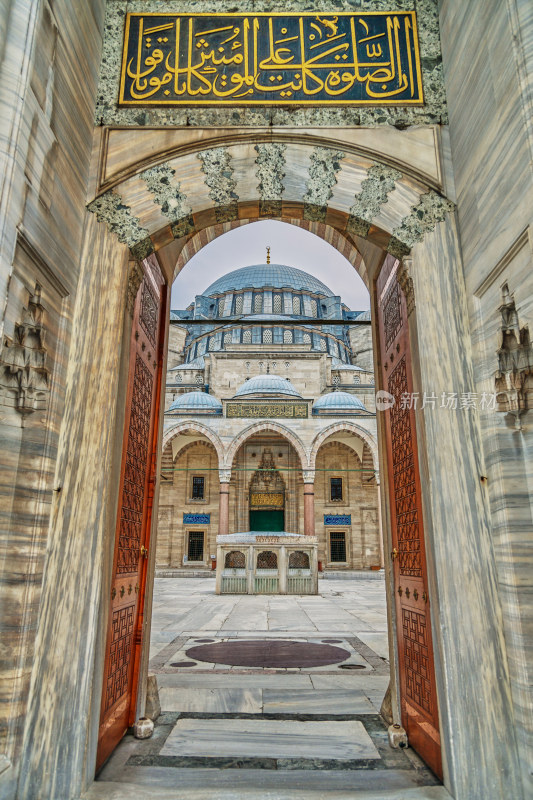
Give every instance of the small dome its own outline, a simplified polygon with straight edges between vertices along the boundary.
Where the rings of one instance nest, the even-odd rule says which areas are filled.
[[[220,414],[222,411],[222,403],[215,397],[204,392],[194,391],[181,394],[173,401],[168,411],[171,412]]]
[[[289,380],[277,375],[269,374],[263,374],[251,378],[239,387],[235,395],[237,397],[254,394],[265,395],[285,395],[297,397],[302,397]]]
[[[367,409],[358,397],[347,392],[337,390],[320,396],[313,405],[313,414],[330,413],[367,413]]]
[[[210,285],[203,293],[204,296],[210,296],[234,290],[251,289],[259,290],[266,287],[281,289],[285,288],[305,291],[325,296],[332,297],[334,293],[318,279],[304,271],[290,266],[278,264],[259,264],[244,267],[233,271],[223,276]]]

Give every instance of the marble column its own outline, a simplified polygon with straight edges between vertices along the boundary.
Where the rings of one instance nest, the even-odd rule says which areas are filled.
[[[231,471],[227,470],[220,470],[219,473],[220,484],[219,495],[219,516],[218,535],[229,535],[229,483],[231,475]]]
[[[314,472],[306,471],[304,474],[304,535],[315,536],[315,519],[314,496]]]

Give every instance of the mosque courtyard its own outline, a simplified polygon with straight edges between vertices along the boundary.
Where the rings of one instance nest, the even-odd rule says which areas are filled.
[[[127,733],[89,791],[87,798],[182,798],[189,800],[244,798],[381,798],[386,797],[442,799],[449,796],[412,749],[394,750],[389,747],[386,727],[379,713],[389,679],[385,586],[381,573],[320,579],[318,596],[215,595],[215,577],[160,577],[155,580],[149,673],[156,675],[162,712],[151,739],[137,740]]]

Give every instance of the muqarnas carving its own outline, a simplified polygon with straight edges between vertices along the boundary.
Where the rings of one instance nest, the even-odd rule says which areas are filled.
[[[510,294],[508,285],[504,284],[502,288],[502,303],[498,309],[501,315],[500,346],[497,352],[498,358],[498,370],[495,375],[495,383],[497,410],[514,416],[516,425],[520,428],[520,419],[522,415],[533,407],[533,349],[530,339],[530,333],[527,324],[521,327],[515,304],[514,296]]]
[[[45,333],[43,323],[44,309],[41,303],[41,287],[37,283],[33,295],[30,295],[27,307],[22,310],[21,321],[15,325],[13,339],[5,335],[0,356],[0,396],[2,404],[15,409],[22,415],[27,415],[35,411],[41,411],[47,409],[50,387],[50,373],[46,365],[47,355],[44,346]]]

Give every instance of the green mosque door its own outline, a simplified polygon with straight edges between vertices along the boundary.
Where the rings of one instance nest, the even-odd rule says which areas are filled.
[[[250,531],[264,531],[275,532],[284,530],[284,510],[250,510]]]

